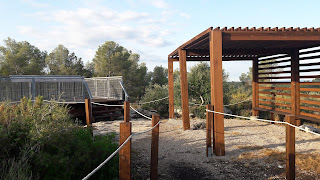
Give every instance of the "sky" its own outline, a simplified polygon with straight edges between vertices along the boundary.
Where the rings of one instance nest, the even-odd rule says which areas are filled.
[[[206,29],[210,27],[314,27],[320,27],[319,22],[320,12],[319,14],[320,1],[316,0],[270,0],[266,1],[248,0],[231,0],[225,1],[215,0],[109,0],[11,0],[0,0],[0,20],[1,24],[0,37],[0,45],[4,45],[3,41],[9,37],[19,41],[27,41],[41,50],[50,52],[61,43],[85,62],[92,61],[98,47],[107,41],[113,41],[133,52],[140,54],[140,63],[145,63],[151,72],[155,66],[167,67],[167,58],[169,54],[182,44]],[[232,62],[223,62],[223,67],[229,74],[229,81],[239,81],[240,73],[247,73],[252,61],[234,61]],[[174,62],[174,69],[179,68],[179,64]],[[188,63],[188,69],[196,63]]]

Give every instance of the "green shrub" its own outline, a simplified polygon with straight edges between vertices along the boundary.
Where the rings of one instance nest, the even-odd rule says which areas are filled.
[[[155,85],[150,85],[150,86],[146,88],[146,92],[142,99],[142,102],[147,102],[160,99],[163,98],[168,97],[168,85],[163,85],[161,86],[157,84],[153,84]],[[151,103],[145,104],[142,105],[142,109],[149,110],[156,110],[162,118],[163,117],[168,117],[168,112],[169,106],[168,99],[165,99]]]
[[[72,121],[68,113],[69,109],[56,103],[43,103],[42,98],[37,98],[36,102],[32,103],[29,99],[23,98],[21,103],[17,105],[16,104],[4,103],[0,105],[0,161],[1,165],[0,170],[0,179],[81,179],[94,169],[116,149],[118,145],[114,141],[115,134],[111,134],[104,136],[100,136],[92,137],[90,128],[85,129]],[[118,177],[118,157],[114,158],[93,175],[91,179],[113,179]]]

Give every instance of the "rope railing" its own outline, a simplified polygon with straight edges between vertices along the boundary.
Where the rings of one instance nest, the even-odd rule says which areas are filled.
[[[141,113],[135,109],[131,106],[129,107],[136,112],[138,114],[150,120],[151,120],[153,119]]]
[[[251,97],[250,97],[247,99],[239,102],[228,104],[229,105],[224,105],[222,106],[226,107],[239,104],[246,102],[247,102],[253,98]],[[188,103],[193,105],[200,106],[205,106],[207,105],[194,103],[192,102],[190,102]]]
[[[123,105],[119,104],[121,105],[115,105],[105,104],[93,102],[91,102],[92,104],[97,105],[109,107],[122,107],[125,105],[121,104]]]
[[[167,99],[170,97],[169,96],[155,100],[141,103],[130,103],[132,104],[136,104],[140,105],[152,103],[157,102],[162,100]]]
[[[257,118],[252,118],[244,116],[235,115],[226,113],[219,112],[206,109],[207,112],[210,112],[223,115],[234,117],[245,119],[252,120],[260,121],[265,122],[281,124],[285,124],[298,129],[315,135],[320,136],[320,134],[318,133],[312,132],[314,131],[309,131],[305,129],[295,125],[291,124],[287,122],[277,121],[269,120]]]
[[[123,148],[125,144],[127,144],[132,137],[138,135],[146,133],[153,130],[156,127],[162,122],[159,120],[160,121],[151,128],[147,130],[140,132],[133,133],[126,139],[122,145],[118,148],[106,159],[92,171],[85,177],[81,180],[86,180],[88,179],[96,172],[102,167],[109,161],[119,152],[121,148]],[[139,112],[130,106],[131,108],[139,114],[146,118],[150,120],[152,120],[153,119]]]

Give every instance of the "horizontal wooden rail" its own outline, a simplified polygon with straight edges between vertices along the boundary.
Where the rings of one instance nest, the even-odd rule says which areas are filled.
[[[291,79],[291,76],[275,76],[273,77],[258,77],[258,79]]]
[[[287,90],[291,91],[291,88],[281,87],[259,87],[259,89],[264,89],[277,90]]]
[[[318,118],[320,119],[320,115],[303,112],[300,112],[300,115],[305,116],[311,117]]]
[[[280,55],[282,56],[272,57],[261,59],[257,60],[260,62],[261,62],[269,60],[278,59],[287,57],[291,57],[287,55]]]
[[[308,107],[304,106],[300,106],[300,109],[309,110],[313,111],[320,112],[320,108]]]
[[[318,49],[316,50],[306,51],[298,53],[301,55],[308,54],[316,53],[320,52],[320,49]]]
[[[306,63],[298,65],[301,67],[304,66],[309,66],[320,65],[320,62],[316,62],[314,63]]]
[[[258,70],[268,70],[282,68],[287,68],[292,66],[290,65],[283,65],[279,66],[274,66],[268,67],[258,68]]]
[[[292,113],[282,112],[284,111],[278,111],[270,109],[260,107],[257,107],[253,108],[254,110],[265,111],[266,111],[276,114],[287,115]]]
[[[273,64],[277,63],[290,62],[291,61],[290,57],[288,56],[286,57],[281,57],[284,58],[288,58],[290,59],[287,59],[276,61],[267,62],[263,63],[259,63],[259,66]],[[278,59],[280,59],[279,57]]]
[[[283,93],[273,92],[259,91],[258,92],[258,93],[263,94],[268,94],[273,95],[273,94],[277,96],[277,95],[290,96],[292,95],[288,93]]]
[[[300,94],[300,97],[304,97],[315,98],[320,98],[320,95],[314,95],[304,94]]]
[[[320,122],[320,119],[318,118],[311,117],[307,116],[299,115],[298,117],[299,119],[303,119],[315,122]]]
[[[299,72],[316,72],[320,71],[320,69],[318,68],[316,69],[307,69],[299,70]]]
[[[320,101],[316,101],[304,100],[300,100],[300,103],[307,104],[320,105]]]
[[[315,55],[317,56],[313,56],[303,57],[299,58],[299,60],[304,60],[313,59],[320,58],[320,55]]]
[[[309,91],[316,92],[320,92],[320,88],[300,88],[300,91]]]
[[[268,106],[260,105],[259,103],[259,107],[260,107],[271,110],[280,111],[280,112],[283,111],[281,112],[291,113],[291,110],[288,110],[279,108],[275,108]]]
[[[300,80],[302,78],[320,78],[320,75],[312,75],[308,76],[300,76]]]
[[[291,99],[290,97],[290,99],[282,98],[273,97],[263,96],[259,95],[259,99],[269,99],[277,101],[292,102]]]
[[[320,85],[320,82],[300,82],[300,85]]]
[[[262,75],[276,74],[287,74],[292,72],[289,70],[285,70],[287,71],[283,71],[269,72],[261,72],[257,74]]]
[[[281,103],[272,102],[268,101],[264,101],[260,100],[259,103],[264,104],[273,105],[278,106],[282,106],[291,108],[292,106],[293,105]]]
[[[259,84],[291,84],[291,82],[259,82]]]

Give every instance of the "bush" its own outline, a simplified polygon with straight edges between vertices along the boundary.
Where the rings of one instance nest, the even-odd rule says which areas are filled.
[[[42,98],[38,97],[36,102],[32,103],[29,99],[23,98],[21,103],[17,105],[13,105],[9,103],[4,103],[0,105],[0,161],[1,165],[0,172],[0,179],[81,179],[96,167],[116,149],[117,145],[114,141],[115,134],[111,134],[104,136],[100,136],[92,137],[90,128],[85,129],[73,122],[68,113],[68,108],[55,103],[43,103]],[[118,177],[118,159],[115,157],[99,170],[91,179],[113,179]]]
[[[168,87],[167,85],[163,85],[161,86],[157,84],[153,85],[150,85],[150,86],[146,88],[146,92],[142,99],[142,102],[147,102],[160,99],[163,98],[168,97]],[[149,110],[156,110],[162,118],[163,117],[168,117],[168,112],[169,106],[168,99],[162,99],[164,100],[154,102],[152,103],[144,104],[142,105],[142,109]]]

